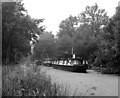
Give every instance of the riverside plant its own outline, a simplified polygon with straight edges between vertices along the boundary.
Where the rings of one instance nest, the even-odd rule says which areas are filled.
[[[13,66],[3,66],[2,69],[2,96],[69,96],[68,91],[67,93],[67,89],[65,89],[61,88],[61,86],[54,83],[54,85],[51,81],[51,77],[47,75],[46,74],[46,73],[41,72],[41,68],[27,61],[27,62],[17,65]]]

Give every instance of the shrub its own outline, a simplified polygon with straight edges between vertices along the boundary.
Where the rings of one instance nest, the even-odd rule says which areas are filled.
[[[51,82],[51,77],[46,75],[46,73],[40,72],[41,68],[36,66],[33,64],[29,65],[29,66],[24,64],[23,65],[11,66],[3,66],[3,76],[2,93],[3,96],[66,96],[67,94],[67,90],[64,90],[64,93],[63,91],[60,86],[61,85],[53,84]],[[38,70],[34,70],[35,67],[37,67],[36,69]],[[28,64],[27,62],[26,64]]]

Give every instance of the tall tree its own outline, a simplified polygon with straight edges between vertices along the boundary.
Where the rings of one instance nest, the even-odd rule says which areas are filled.
[[[107,15],[107,11],[106,13],[105,9],[100,9],[97,4],[96,4],[92,6],[88,6],[84,9],[86,10],[80,14],[79,15],[79,21],[81,25],[85,26],[86,30],[87,29],[89,30],[86,32],[90,32],[87,34],[91,37],[92,37],[90,41],[88,43],[91,41],[92,43],[90,44],[94,46],[95,47],[91,49],[94,50],[95,48],[95,50],[91,56],[96,56],[94,57],[98,56],[96,57],[102,56],[100,55],[105,53],[102,53],[104,49],[102,49],[106,47],[105,46],[107,43],[104,39],[103,37],[104,35],[103,27],[104,29],[107,25],[109,21],[109,17]],[[85,28],[84,31],[86,31]]]
[[[120,8],[119,5],[116,9],[116,12],[114,16],[110,18],[108,22],[105,26],[102,31],[103,32],[103,36],[100,36],[102,40],[100,41],[100,45],[98,46],[100,46],[97,53],[97,60],[96,58],[94,65],[96,62],[97,66],[98,64],[103,66],[101,67],[106,67],[107,69],[107,73],[118,73],[119,75],[120,69],[120,61],[119,63],[120,59],[120,47],[119,49],[120,45],[119,43],[120,41]]]
[[[73,54],[73,50],[72,46],[73,48],[75,43],[73,42],[73,38],[78,24],[78,20],[76,16],[74,16],[74,17],[70,15],[70,16],[61,22],[59,26],[60,29],[57,35],[58,37],[59,42],[59,46],[58,50],[60,54],[61,52],[61,55],[65,55],[65,54],[70,56]]]
[[[71,55],[72,47],[71,49],[72,45],[71,43],[72,43],[71,37],[69,35],[65,34],[65,35],[55,40],[58,40],[56,42],[57,56],[59,58],[66,58],[66,57],[70,58],[72,54]]]
[[[23,56],[27,56],[30,52],[31,48],[30,43],[31,40],[32,42],[32,39],[36,39],[37,36],[35,35],[40,34],[37,32],[41,32],[38,29],[38,24],[44,20],[33,19],[29,18],[31,17],[27,15],[27,10],[24,8],[22,3],[20,2],[3,2],[2,5],[2,30],[3,34],[2,41],[2,58],[3,64],[6,63],[15,62],[17,58],[19,60],[23,54]]]
[[[83,24],[79,26],[76,31],[76,35],[75,33],[73,40],[74,38],[74,44],[75,42],[74,49],[76,56],[86,59],[89,59],[91,54],[95,52],[95,50],[99,47],[97,46],[97,42],[92,36],[92,31],[90,27],[89,29],[89,25],[85,24]]]
[[[61,22],[59,26],[60,29],[58,33],[58,37],[61,37],[65,35],[65,34],[70,36],[71,38],[72,36],[75,32],[75,31],[77,24],[78,21],[76,20],[78,20],[77,17],[74,16],[74,17],[70,15],[70,16]]]
[[[105,9],[99,9],[98,5],[96,4],[92,6],[88,6],[84,9],[86,10],[79,15],[80,22],[82,22],[84,24],[89,24],[89,25],[91,28],[93,33],[93,37],[98,37],[99,36],[101,27],[105,26],[108,22],[109,17],[107,16],[107,12],[105,12]]]
[[[44,32],[41,36],[40,34],[39,40],[35,45],[33,51],[33,60],[36,59],[43,61],[44,60],[48,58],[51,59],[53,59],[55,54],[55,42],[54,35],[50,32]]]
[[[120,56],[120,7],[118,7],[120,6],[116,7],[116,13],[115,14],[110,20],[104,31],[106,32],[105,36],[104,37],[107,42],[107,44],[105,48],[107,51],[107,56],[108,60],[107,67],[116,68],[116,70],[120,68],[119,66],[120,62],[119,64]]]

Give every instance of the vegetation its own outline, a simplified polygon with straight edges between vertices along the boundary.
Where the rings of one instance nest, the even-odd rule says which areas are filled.
[[[54,36],[51,32],[44,32],[44,33],[40,35],[39,40],[35,45],[33,50],[34,52],[31,58],[34,60],[34,59],[38,59],[38,57],[41,62],[45,60],[47,58],[52,58],[55,54],[55,50],[54,52],[55,47]]]
[[[51,77],[47,76],[45,73],[40,71],[41,69],[39,66],[36,71],[36,67],[38,66],[35,66],[35,64],[31,64],[30,62],[26,62],[23,66],[23,63],[22,65],[8,66],[3,66],[2,71],[3,69],[3,73],[2,80],[3,78],[2,82],[3,80],[2,89],[2,96],[68,96],[68,94],[67,89],[62,87],[62,86],[55,84],[54,85],[51,81]]]
[[[96,4],[92,6],[87,6],[84,11],[77,16],[73,16],[71,15],[60,23],[59,28],[60,28],[58,34],[57,32],[57,36],[55,37],[49,33],[52,36],[46,36],[47,42],[44,40],[47,44],[44,43],[44,46],[40,38],[38,43],[35,45],[34,50],[39,50],[35,52],[36,55],[38,53],[44,51],[44,58],[45,57],[53,59],[65,58],[66,59],[71,58],[73,53],[77,56],[75,57],[80,57],[84,59],[89,61],[89,65],[93,67],[93,68],[98,67],[100,67],[100,69],[106,69],[101,73],[116,73],[118,74],[120,70],[119,63],[119,51],[120,53],[119,44],[119,11],[120,7],[118,7],[116,8],[116,12],[114,16],[110,18],[109,17],[106,12],[105,9],[99,9],[98,5]],[[46,47],[50,47],[49,49],[50,50],[45,52],[46,51],[44,50],[49,48]],[[41,47],[41,44],[45,49],[37,47]],[[50,55],[51,51],[54,54]],[[73,46],[73,50],[72,52],[72,48]],[[42,50],[39,49],[44,49]],[[52,45],[51,43],[52,41]]]
[[[32,63],[36,60],[40,60],[42,63],[46,58],[53,59],[65,58],[66,59],[71,58],[73,53],[78,57],[84,58],[83,59],[88,61],[90,66],[94,69],[103,73],[119,74],[120,70],[120,13],[120,6],[116,7],[116,12],[110,19],[104,9],[99,9],[98,5],[96,4],[92,6],[87,6],[84,11],[77,16],[73,16],[71,15],[60,23],[59,28],[60,28],[56,37],[50,32],[45,31],[44,26],[39,26],[45,19],[33,19],[27,14],[27,10],[23,6],[22,2],[6,2],[8,3],[3,2],[2,5],[2,52],[3,74],[3,96],[8,95],[25,95],[23,96],[29,95],[40,96],[65,95],[60,90],[58,86],[51,83],[51,79],[45,75],[38,73],[40,71],[40,67],[35,67],[36,65]],[[30,57],[31,61],[30,63],[25,64],[25,60],[21,65],[21,59],[25,57]],[[32,54],[31,51],[31,46],[34,46]]]
[[[39,26],[39,23],[43,22],[43,19],[32,19],[28,14],[27,16],[27,12],[24,8],[22,3],[10,2],[6,2],[8,3],[3,2],[2,9],[2,16],[3,14],[2,21],[3,36],[2,39],[2,59],[3,63],[2,70],[2,96],[68,96],[66,88],[64,89],[59,86],[59,85],[51,83],[51,78],[44,73],[41,72],[40,67],[38,67],[30,61],[29,61],[32,56],[30,56],[31,52],[31,43],[36,45],[38,40],[38,35],[41,35],[40,40],[39,42],[43,42],[46,44],[43,46],[43,49],[45,49],[45,53],[47,50],[48,54],[50,52],[52,53],[48,55],[49,57],[52,56],[53,48],[49,49],[49,47],[48,46],[52,45],[53,43],[53,41],[51,41],[54,37],[50,35],[53,35],[48,33],[47,32],[43,34],[44,28],[43,26]],[[52,37],[49,39],[42,39],[44,38],[48,38],[47,36]],[[39,43],[39,45],[37,46],[41,45],[42,46],[43,45]],[[48,43],[50,40],[50,44],[50,45]],[[23,59],[23,58],[27,58],[28,59]],[[33,58],[35,58],[34,55]],[[15,64],[18,63],[20,64]],[[46,46],[45,48],[44,47],[45,46]]]
[[[28,14],[27,16],[27,11],[23,6],[23,4],[19,2],[20,3],[14,2],[3,2],[2,5],[2,36],[2,63],[5,64],[14,63],[19,61],[23,56],[27,56],[29,55],[31,51],[31,47],[30,42],[36,42],[37,38],[37,35],[41,34],[43,29],[42,27],[38,27],[39,23],[40,23],[44,20],[42,19],[32,19]]]

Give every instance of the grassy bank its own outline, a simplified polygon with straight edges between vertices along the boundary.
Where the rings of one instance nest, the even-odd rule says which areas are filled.
[[[20,64],[22,65],[7,66],[3,66],[2,69],[2,96],[68,96],[68,94],[67,90],[62,88],[58,85],[56,84],[52,84],[51,82],[51,78],[44,73],[40,71],[41,69],[42,68],[38,67],[34,64]]]

